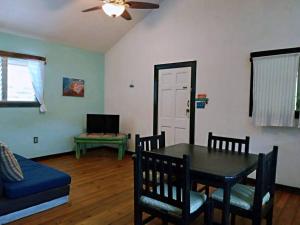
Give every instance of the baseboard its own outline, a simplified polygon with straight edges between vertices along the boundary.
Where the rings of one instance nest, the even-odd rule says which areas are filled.
[[[16,220],[35,214],[41,212],[55,207],[66,203],[69,201],[69,196],[64,196],[59,198],[58,198],[41,204],[24,209],[11,213],[10,213],[6,215],[0,216],[0,225],[9,223]]]
[[[284,191],[300,195],[300,188],[289,186],[288,185],[276,184],[275,189],[276,187],[276,190]],[[251,178],[247,178],[247,183],[252,184],[250,185],[254,185],[255,183],[255,179]]]
[[[31,158],[30,159],[34,161],[40,161],[38,160],[48,159],[55,158],[67,155],[75,154],[74,151],[69,151],[67,152],[57,153],[49,155],[42,156]]]
[[[135,154],[135,152],[130,150],[126,150],[125,153],[129,155],[131,155]]]
[[[49,159],[56,158],[68,155],[74,155],[75,157],[75,153],[73,150],[71,151],[59,153],[43,156],[32,158],[30,159],[36,161]],[[117,149],[112,147],[106,146],[101,146],[97,147],[87,148],[87,151],[94,151],[98,150],[102,148],[109,149]],[[126,154],[130,155],[135,154],[133,153],[135,152],[126,150],[125,153]]]

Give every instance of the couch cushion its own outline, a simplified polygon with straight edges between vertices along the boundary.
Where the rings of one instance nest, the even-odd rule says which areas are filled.
[[[23,171],[24,176],[24,180],[19,182],[4,182],[4,193],[6,197],[11,198],[16,198],[25,196],[58,187],[68,185],[71,181],[71,177],[65,173],[49,167],[45,165],[41,164],[25,158],[18,155],[15,155],[20,164]]]
[[[0,170],[1,168],[1,173],[2,179],[6,180],[7,181],[14,181],[14,182],[23,180],[23,174],[19,164],[17,160],[14,156],[13,154],[5,144],[1,143],[0,144],[0,157],[1,165]]]
[[[250,210],[252,208],[253,204],[255,189],[254,187],[246,185],[241,184],[237,184],[232,187],[231,192],[230,200],[230,204],[241,208],[246,210]],[[219,188],[219,189],[212,193],[212,198],[215,200],[223,202],[223,189]],[[263,197],[262,204],[262,205],[266,204],[270,199],[270,194],[268,193]]]

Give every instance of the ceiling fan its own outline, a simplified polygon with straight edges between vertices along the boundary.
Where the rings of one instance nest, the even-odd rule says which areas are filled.
[[[87,12],[104,9],[103,10],[108,16],[113,17],[118,17],[120,16],[127,20],[131,20],[132,18],[128,11],[127,12],[127,8],[138,9],[154,9],[159,8],[158,4],[143,2],[132,1],[124,0],[101,0],[101,5],[83,10],[82,12]]]

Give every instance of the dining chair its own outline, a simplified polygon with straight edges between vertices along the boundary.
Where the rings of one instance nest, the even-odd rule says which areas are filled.
[[[144,137],[140,137],[140,135],[138,134],[136,134],[135,143],[135,151],[137,152],[139,148],[144,151],[151,151],[151,150],[165,147],[165,133],[163,130],[162,133],[159,135],[148,136]],[[152,172],[150,172],[150,181],[152,181],[153,177]],[[145,179],[145,175],[144,173],[144,177]]]
[[[190,191],[190,160],[189,156],[185,155],[181,158],[176,158],[169,156],[156,154],[148,151],[143,151],[141,148],[136,151],[134,188],[135,202],[134,206],[135,212],[134,225],[140,225],[145,224],[154,217],[160,218],[164,224],[170,223],[184,225],[189,224],[202,213],[205,213],[205,220],[206,224],[210,225],[212,220],[212,207],[211,202],[204,193]],[[159,177],[160,182],[150,181],[150,171],[155,176]],[[147,213],[149,216],[143,220],[143,213]],[[143,174],[146,174],[146,179],[143,178]],[[177,182],[173,182],[174,176]]]
[[[250,137],[246,136],[246,138],[245,139],[241,139],[228,137],[220,136],[214,136],[212,132],[208,132],[208,149],[210,150],[215,149],[213,150],[225,151],[229,151],[247,154],[249,153],[249,149]],[[198,191],[205,191],[208,196],[209,194],[209,185],[205,185],[198,189]],[[199,182],[195,181],[193,184],[194,188],[198,182],[199,183],[201,184],[201,181]],[[246,179],[242,179],[242,183],[246,184]]]
[[[242,139],[235,138],[220,136],[216,136],[211,132],[209,132],[208,137],[208,148],[210,149],[214,149],[242,153],[248,154],[249,153],[249,149],[250,137],[248,136],[247,135],[245,139]]]
[[[138,134],[136,134],[135,143],[136,151],[138,146],[141,146],[142,150],[148,151],[152,151],[151,150],[165,147],[165,133],[163,130],[160,135],[156,135],[144,137],[140,137],[140,135]]]
[[[272,151],[267,154],[259,154],[258,159],[258,165],[256,175],[256,182],[255,187],[250,186],[241,184],[237,184],[233,186],[231,190],[230,201],[231,223],[233,225],[235,224],[235,216],[237,215],[251,219],[253,225],[260,225],[263,218],[266,218],[267,222],[267,225],[272,225],[273,210],[274,204],[274,195],[276,174],[276,170],[278,150],[278,146],[274,146]],[[217,208],[222,208],[223,196],[223,189],[218,189],[212,193],[212,198],[214,202],[214,206]]]

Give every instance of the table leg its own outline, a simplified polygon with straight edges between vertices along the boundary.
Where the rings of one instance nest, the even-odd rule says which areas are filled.
[[[125,153],[127,149],[127,143],[125,143],[127,142],[123,143],[123,159],[125,157]]]
[[[230,196],[231,186],[228,184],[226,184],[223,190],[224,190],[223,197],[223,202],[224,206],[222,215],[222,224],[225,225],[229,225],[230,211]]]
[[[88,144],[83,144],[83,150],[82,151],[83,155],[85,155],[87,150],[86,149],[86,145]]]
[[[122,143],[118,145],[118,160],[122,160],[123,158],[123,152],[124,148]]]
[[[80,144],[79,143],[75,143],[76,159],[80,159],[80,145],[79,147]]]

